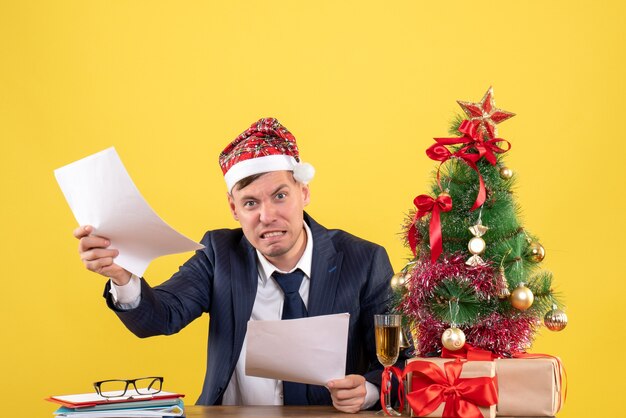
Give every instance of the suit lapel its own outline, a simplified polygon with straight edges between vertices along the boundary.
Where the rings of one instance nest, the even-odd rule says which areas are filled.
[[[308,305],[307,309],[309,316],[313,316],[331,314],[334,303],[341,267],[343,253],[336,251],[331,241],[327,230],[317,223],[305,213],[305,220],[310,227],[313,237],[313,251],[311,277]]]
[[[242,346],[256,296],[258,281],[258,275],[256,259],[254,248],[249,243],[243,236],[237,249],[230,254],[231,277],[231,284],[234,319],[234,347],[240,347]],[[238,359],[239,353],[234,353]]]

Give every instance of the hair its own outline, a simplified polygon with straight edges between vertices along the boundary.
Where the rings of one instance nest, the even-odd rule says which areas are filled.
[[[257,173],[259,174],[254,174],[246,177],[238,181],[233,187],[233,189],[240,190],[246,187],[255,181],[259,178],[268,173]]]
[[[260,173],[251,175],[244,178],[240,180],[233,186],[233,190],[237,190],[238,191],[246,187],[255,181],[259,178],[268,173],[269,172],[263,172],[265,173]],[[294,180],[297,184],[297,179],[296,181],[294,177]],[[292,174],[293,176],[293,171]]]

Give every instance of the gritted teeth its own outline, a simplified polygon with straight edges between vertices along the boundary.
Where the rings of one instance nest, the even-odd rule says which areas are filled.
[[[270,238],[283,235],[286,232],[282,231],[271,231],[273,232],[269,232],[262,234],[262,238]]]

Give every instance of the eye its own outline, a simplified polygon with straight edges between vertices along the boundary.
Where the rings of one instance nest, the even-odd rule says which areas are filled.
[[[246,208],[250,208],[254,206],[255,205],[257,204],[255,203],[257,202],[249,200],[251,201],[245,201],[243,204],[244,207]]]
[[[281,200],[286,198],[287,196],[287,194],[283,192],[281,192],[276,194],[276,199]]]

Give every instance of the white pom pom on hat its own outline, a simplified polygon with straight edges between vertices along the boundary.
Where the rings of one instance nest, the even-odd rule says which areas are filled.
[[[309,163],[297,163],[293,170],[293,175],[296,180],[297,181],[304,184],[308,184],[313,178],[315,174],[315,168]]]

